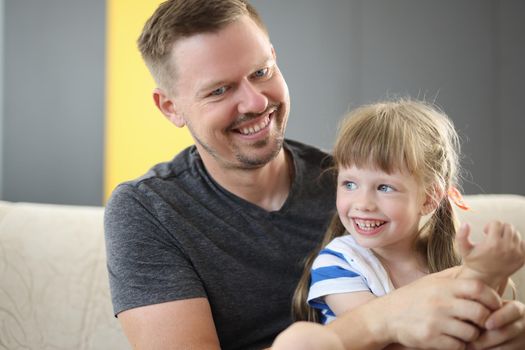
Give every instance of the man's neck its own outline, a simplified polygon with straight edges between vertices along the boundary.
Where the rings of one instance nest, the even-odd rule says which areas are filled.
[[[287,199],[291,186],[293,175],[293,161],[287,151],[282,148],[278,155],[271,161],[267,164],[259,168],[253,169],[225,168],[217,164],[213,158],[201,157],[208,172],[213,179],[223,187],[235,195],[268,211],[275,211],[279,210]]]

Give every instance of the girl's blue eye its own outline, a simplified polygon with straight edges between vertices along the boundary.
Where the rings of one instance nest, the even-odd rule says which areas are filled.
[[[351,181],[348,181],[344,183],[345,188],[349,190],[355,190],[357,188],[357,184]]]
[[[212,91],[210,95],[215,96],[220,96],[224,94],[227,90],[227,87],[223,86],[223,87],[218,88]]]
[[[394,188],[388,185],[383,184],[378,186],[378,190],[384,192],[390,192],[394,191]]]

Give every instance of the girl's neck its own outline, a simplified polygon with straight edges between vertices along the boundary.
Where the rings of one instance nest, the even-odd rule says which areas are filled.
[[[396,289],[412,282],[428,274],[428,269],[425,258],[420,253],[413,245],[410,248],[402,250],[388,251],[389,252],[381,251],[374,251],[374,252],[387,272],[391,280],[393,285]]]

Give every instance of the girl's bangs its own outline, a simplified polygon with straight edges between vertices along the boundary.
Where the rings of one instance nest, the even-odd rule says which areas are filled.
[[[411,173],[415,173],[417,166],[416,150],[410,146],[414,146],[413,136],[403,119],[386,113],[372,115],[367,118],[363,115],[354,115],[340,132],[334,151],[334,161],[339,166],[348,167],[355,166],[359,168],[368,167],[379,169],[387,173],[391,173],[397,170],[401,170],[405,167]]]

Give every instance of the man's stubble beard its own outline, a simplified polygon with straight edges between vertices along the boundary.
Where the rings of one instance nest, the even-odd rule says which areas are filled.
[[[256,148],[263,148],[267,146],[270,142],[275,142],[267,156],[263,157],[252,157],[239,151],[235,153],[235,157],[240,164],[239,168],[244,169],[253,169],[261,167],[267,164],[274,159],[275,159],[280,152],[283,146],[284,139],[284,135],[281,135],[272,140],[271,137],[267,140],[260,140],[252,145]]]
[[[222,158],[212,147],[200,139],[192,127],[190,123],[186,123],[186,124],[196,143],[201,147],[224,168],[233,169],[241,169],[246,170],[259,168],[267,164],[277,157],[282,149],[284,141],[284,136],[287,118],[286,111],[282,110],[282,104],[277,110],[274,117],[278,135],[272,137],[272,130],[267,138],[254,142],[251,146],[256,149],[260,149],[268,146],[269,143],[273,143],[273,145],[266,155],[257,157],[249,154],[243,153],[241,147],[236,146],[234,142],[229,142],[228,147],[232,152],[233,157],[237,162],[237,164],[230,162],[226,159]]]

